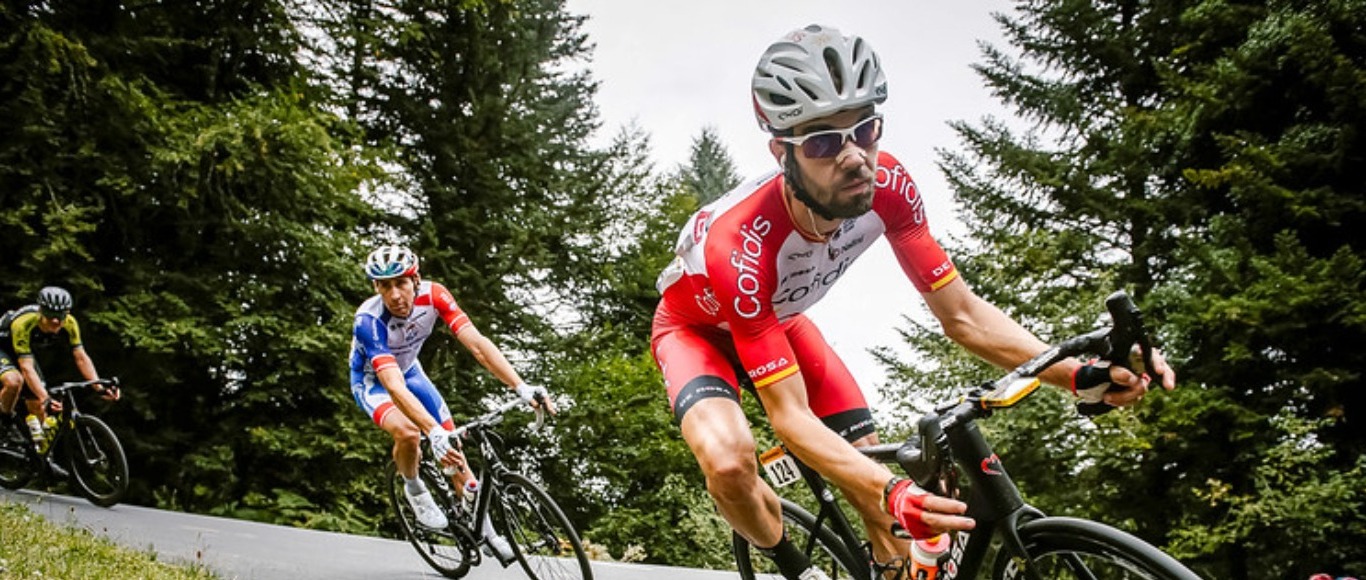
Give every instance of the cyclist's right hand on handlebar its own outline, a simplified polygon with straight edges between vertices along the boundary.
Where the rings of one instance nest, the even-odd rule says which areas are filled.
[[[1074,372],[1072,389],[1083,405],[1094,405],[1102,403],[1112,406],[1126,406],[1137,402],[1147,393],[1151,383],[1151,376],[1145,372],[1136,373],[1128,368],[1102,360],[1095,360],[1085,363]],[[1162,379],[1161,386],[1168,391],[1174,388],[1175,374],[1159,351],[1152,349],[1152,360],[1154,369]],[[1141,369],[1142,365],[1138,363],[1137,367]]]
[[[459,454],[452,445],[452,432],[439,425],[431,429],[427,436],[431,444],[432,450],[440,462],[444,464],[451,464],[459,460]]]
[[[975,528],[975,520],[959,515],[966,512],[967,505],[960,501],[931,494],[916,485],[909,479],[893,478],[886,489],[884,506],[886,510],[911,537],[922,539],[929,538],[949,530],[969,530]]]
[[[107,385],[96,385],[95,390],[100,396],[106,400],[113,401],[119,400],[121,396],[121,390],[117,379],[115,378],[110,381]]]

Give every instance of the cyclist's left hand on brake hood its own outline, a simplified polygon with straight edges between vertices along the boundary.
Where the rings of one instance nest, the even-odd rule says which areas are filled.
[[[543,387],[523,383],[514,388],[516,392],[523,401],[531,404],[534,408],[539,406],[540,401],[544,401],[546,406],[546,410],[552,414],[556,412],[555,407],[548,394],[548,391]]]
[[[908,479],[901,479],[896,481],[886,495],[885,510],[913,537],[919,539],[930,538],[948,530],[969,530],[975,528],[975,520],[959,515],[966,512],[967,505],[960,501],[931,494],[918,486]]]
[[[63,410],[63,406],[60,400],[49,397],[43,401],[44,413],[51,414],[58,414]]]

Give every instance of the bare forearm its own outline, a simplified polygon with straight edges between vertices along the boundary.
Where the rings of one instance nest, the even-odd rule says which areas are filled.
[[[775,431],[793,453],[805,463],[845,490],[856,490],[864,497],[878,497],[892,474],[886,467],[869,459],[837,434],[826,427],[820,420],[809,412],[790,418],[772,418]],[[785,433],[801,433],[801,436],[786,436]]]
[[[943,290],[927,295],[927,302],[941,323],[947,336],[977,356],[997,366],[1008,369],[1016,366],[1044,351],[1049,346],[996,307],[973,294],[962,281],[958,281]],[[1070,387],[1072,373],[1079,363],[1070,359],[1053,366],[1039,376],[1043,382],[1063,387]]]
[[[39,401],[45,401],[48,397],[45,387],[42,380],[33,364],[32,359],[22,359],[19,365],[26,384],[29,389]]]
[[[759,391],[759,396],[768,412],[775,433],[799,459],[849,492],[855,492],[866,497],[881,493],[882,489],[892,474],[887,468],[867,458],[841,437],[830,429],[810,411],[801,374],[797,373]]]
[[[87,380],[93,381],[99,378],[99,376],[92,360],[82,347],[74,351],[74,356],[76,364],[83,377]]]
[[[480,364],[500,381],[510,388],[518,386],[522,381],[518,373],[498,347],[493,342],[472,327],[468,327],[456,336],[466,347]]]
[[[483,351],[483,356],[479,357],[482,365],[491,373],[507,386],[514,387],[522,382],[519,375],[506,358],[504,354],[485,337],[484,342],[486,347]]]

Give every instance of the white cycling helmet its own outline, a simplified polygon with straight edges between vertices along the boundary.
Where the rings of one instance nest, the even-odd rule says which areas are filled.
[[[884,102],[887,96],[886,80],[878,57],[868,43],[858,36],[844,36],[837,29],[813,24],[789,33],[766,50],[756,67],[752,80],[752,96],[756,117],[761,127],[771,132],[785,131],[801,123],[843,111]]]
[[[369,254],[365,266],[366,275],[372,280],[379,280],[409,276],[417,276],[419,265],[417,256],[405,246],[387,245],[378,248]]]

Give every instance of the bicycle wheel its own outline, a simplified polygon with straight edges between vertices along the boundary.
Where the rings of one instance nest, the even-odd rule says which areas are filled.
[[[62,440],[70,468],[71,478],[80,493],[95,505],[102,507],[109,507],[119,502],[127,491],[129,480],[129,470],[125,454],[115,433],[102,421],[96,417],[88,415],[76,415],[72,420],[71,429]]]
[[[495,495],[494,525],[509,541],[523,570],[533,580],[583,579],[588,580],[593,577],[589,561],[578,535],[563,511],[543,489],[525,476],[515,473],[509,473],[501,477]]]
[[[868,575],[854,561],[843,541],[830,529],[823,524],[817,528],[815,516],[803,508],[781,497],[782,515],[789,538],[811,561],[813,566],[821,570],[833,580],[857,578],[861,580]],[[776,565],[768,558],[757,554],[748,541],[738,533],[733,533],[733,549],[739,574],[743,580],[754,580],[757,574],[779,574]]]
[[[419,525],[416,516],[404,493],[405,481],[391,462],[388,467],[390,483],[390,498],[404,535],[427,564],[444,576],[450,578],[460,578],[466,575],[478,556],[475,551],[476,541],[467,528],[459,523],[448,495],[440,490],[449,488],[429,474],[427,469],[419,469],[419,475],[437,503],[447,515],[450,523],[445,530],[435,530]]]
[[[1005,549],[997,554],[992,578],[999,580],[1027,579],[1026,568],[1036,577],[1050,579],[1127,580],[1199,580],[1199,577],[1174,559],[1132,535],[1099,523],[1072,518],[1046,517],[1022,524],[1017,530],[1033,564]]]
[[[12,490],[20,489],[34,477],[32,450],[33,443],[26,427],[22,428],[17,420],[0,420],[0,447],[0,486]]]

